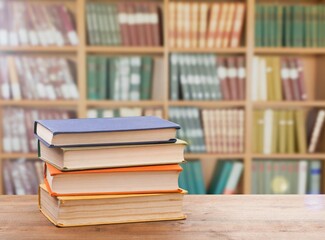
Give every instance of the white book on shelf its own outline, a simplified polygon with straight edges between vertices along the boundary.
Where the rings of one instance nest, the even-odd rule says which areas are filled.
[[[258,72],[259,70],[258,83],[259,81],[258,93],[259,95],[258,100],[265,101],[267,100],[267,78],[266,74],[267,70],[266,60],[262,58],[260,58],[259,61],[259,65]]]
[[[312,153],[315,152],[318,141],[320,136],[321,130],[323,128],[325,117],[325,110],[320,110],[317,115],[316,121],[313,129],[311,137],[310,142],[308,149],[308,152]]]
[[[298,166],[298,194],[306,194],[307,186],[307,178],[308,164],[306,160],[300,160]]]
[[[272,151],[272,141],[273,127],[272,129],[273,123],[273,110],[269,109],[266,109],[264,113],[264,129],[263,133],[264,140],[263,153],[266,154],[270,154]]]
[[[259,89],[259,58],[257,57],[253,57],[253,61],[252,68],[253,69],[252,74],[251,91],[251,99],[252,101],[256,101],[259,100],[259,93],[258,95]]]
[[[88,109],[87,112],[87,118],[97,118],[98,116],[98,114],[97,109]]]

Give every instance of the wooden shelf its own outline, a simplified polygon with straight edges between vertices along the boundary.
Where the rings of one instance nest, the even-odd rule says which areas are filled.
[[[325,48],[297,48],[291,47],[293,48],[279,47],[257,47],[259,48],[254,48],[254,53],[257,54],[274,54],[279,55],[290,54],[297,55],[301,54],[306,55],[310,54],[313,55],[325,54]]]
[[[99,54],[103,53],[105,54],[109,54],[113,53],[114,54],[118,53],[127,54],[163,54],[164,52],[164,48],[162,47],[132,47],[114,46],[87,46],[86,48],[86,52],[89,53],[94,53]]]
[[[34,159],[38,159],[38,156],[36,152],[34,153],[1,153],[0,155],[0,159],[12,159],[23,158]]]
[[[244,159],[245,155],[245,154],[236,153],[232,154],[214,153],[185,153],[185,159],[208,159],[206,158],[212,159],[210,158],[217,159]]]
[[[290,107],[294,108],[307,107],[325,107],[325,101],[320,101],[314,100],[316,101],[263,101],[253,102],[253,107],[260,108],[264,108],[268,107],[273,108],[271,107],[282,108],[286,108]]]
[[[205,108],[203,107],[209,108],[228,107],[244,107],[245,105],[245,101],[169,101],[168,104],[170,107],[174,107],[178,106],[180,107],[189,106],[196,107],[200,107]]]
[[[279,159],[277,160],[286,159],[306,159],[325,160],[325,153],[313,153],[307,154],[309,153],[303,154],[295,153],[297,154],[252,154],[252,158],[257,159]]]
[[[78,47],[76,46],[64,46],[60,47],[56,46],[49,46],[45,47],[39,46],[19,46],[15,47],[9,46],[8,47],[0,46],[0,52],[13,52],[30,53],[28,52],[34,53],[32,52],[41,53],[76,53],[78,49]]]
[[[170,48],[169,51],[175,53],[210,53],[227,54],[242,54],[246,52],[246,48],[244,47],[241,47],[237,48]]]
[[[78,101],[74,100],[57,100],[53,101],[49,100],[0,100],[0,106],[10,106],[29,107],[77,107],[78,105]]]
[[[156,101],[152,100],[144,101],[121,101],[103,100],[87,100],[86,104],[88,108],[89,107],[104,107],[108,108],[117,107],[161,107],[164,105],[164,101]]]

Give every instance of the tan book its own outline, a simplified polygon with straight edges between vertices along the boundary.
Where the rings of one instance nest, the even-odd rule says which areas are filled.
[[[191,21],[190,14],[190,3],[184,3],[183,12],[184,10],[184,47],[186,48],[190,48],[191,46],[191,30],[190,19]]]
[[[263,152],[264,140],[264,114],[265,110],[258,110],[258,140],[257,138],[258,146],[258,153],[262,153]]]
[[[234,21],[231,34],[230,43],[230,47],[239,47],[240,45],[241,37],[243,30],[244,21],[245,11],[245,4],[243,3],[236,3],[236,9]]]
[[[39,158],[53,165],[57,168],[63,171],[91,169],[123,167],[168,164],[180,163],[184,161],[183,151],[186,145],[185,141],[179,140],[175,143],[153,144],[144,144],[112,146],[100,146],[76,148],[77,147],[69,148],[49,148],[41,142],[39,142]]]
[[[8,67],[9,71],[9,75],[11,88],[12,94],[11,94],[14,100],[21,100],[22,98],[22,96],[19,82],[18,75],[15,63],[15,60],[13,56],[8,56],[7,59]]]
[[[320,110],[317,115],[316,121],[313,129],[310,141],[308,148],[308,152],[312,153],[315,152],[316,148],[318,144],[319,139],[321,131],[323,127],[325,118],[325,110]]]
[[[180,48],[184,46],[184,21],[184,10],[183,12],[184,3],[180,2],[177,2],[176,5],[176,42],[176,46]]]
[[[296,110],[295,113],[295,123],[296,121],[295,129],[295,133],[297,137],[295,138],[297,143],[297,152],[300,153],[306,153],[307,146],[306,145],[306,134],[305,123],[304,119],[305,119],[304,111],[302,110]]]
[[[177,18],[176,11],[176,3],[174,2],[170,2],[169,5],[169,29],[168,34],[169,46],[172,48],[176,47],[176,36],[177,32],[176,23]]]
[[[199,27],[199,47],[203,48],[206,47],[206,41],[207,27],[208,9],[208,3],[201,3],[200,6]]]
[[[229,7],[229,3],[222,3],[221,6],[220,20],[218,25],[216,37],[215,43],[215,47],[220,48],[223,46],[223,41],[225,33],[226,23],[228,12]]]
[[[45,185],[41,184],[39,188],[39,207],[42,213],[55,225],[59,227],[81,226],[92,225],[138,222],[160,221],[185,219],[186,217],[182,211],[183,197],[186,191],[178,193],[163,193],[141,194],[113,195],[89,196],[72,196],[52,197],[47,190]]]
[[[255,153],[259,153],[259,147],[258,149],[259,142],[258,144],[259,128],[258,124],[259,120],[259,112],[260,111],[257,110],[253,111],[253,125],[252,132],[253,130],[252,139],[252,152]]]
[[[211,8],[209,21],[207,37],[207,47],[209,47],[211,48],[215,46],[215,42],[216,32],[218,27],[219,19],[220,15],[221,5],[220,3],[213,3]]]
[[[223,36],[222,47],[224,47],[225,48],[230,46],[230,41],[232,29],[235,17],[235,10],[236,4],[234,3],[229,3],[229,7],[226,19],[225,28]]]
[[[191,47],[195,48],[198,47],[198,35],[199,17],[199,3],[195,2],[191,2],[191,21],[190,19],[191,25],[191,34],[190,38],[191,40]]]

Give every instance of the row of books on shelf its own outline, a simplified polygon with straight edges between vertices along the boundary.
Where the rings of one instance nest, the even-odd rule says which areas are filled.
[[[38,193],[38,185],[43,182],[44,173],[43,168],[43,163],[40,161],[29,159],[29,160],[21,158],[22,159],[7,159],[3,160],[3,166],[2,173],[4,190],[4,194],[11,195],[29,195]]]
[[[65,110],[44,109],[14,108],[7,107],[2,110],[3,115],[2,122],[2,129],[3,139],[2,143],[4,152],[25,152],[23,153],[36,152],[37,150],[37,145],[36,141],[34,137],[34,121],[38,119],[66,119],[76,117],[75,113],[71,111]]]
[[[268,100],[283,101],[281,100],[293,101],[306,100],[307,96],[305,82],[304,70],[304,66],[303,62],[301,58],[275,57],[267,56],[269,57],[253,57],[253,69],[257,70],[253,72],[252,85],[252,100],[257,101],[255,100],[264,101]]]
[[[254,131],[253,136],[253,151],[257,153],[271,154],[272,153],[307,153],[305,152],[313,153],[320,150],[320,144],[323,133],[325,114],[325,110],[312,109],[312,110],[308,112],[307,121],[305,115],[307,114],[302,110],[279,110],[268,109],[264,110],[258,110],[254,111],[253,127]]]
[[[198,47],[202,48],[207,47],[225,48],[230,47],[239,47],[241,43],[244,24],[245,10],[245,3],[230,3],[226,2],[220,3],[192,2],[186,2],[178,1],[178,2],[169,2],[169,41],[170,47],[190,48],[194,48]]]
[[[146,107],[147,108],[127,107],[120,107],[122,108],[110,109],[89,109],[87,112],[87,117],[90,118],[98,118],[117,117],[121,117],[140,116],[154,116],[158,117],[163,118],[163,112],[162,108]]]
[[[50,100],[63,99],[67,100],[79,98],[79,93],[76,81],[76,71],[74,63],[65,58],[53,57],[43,57],[39,56],[35,57],[31,56],[17,56],[9,55],[0,57],[0,86],[1,88],[0,95],[2,99],[8,99],[19,100],[24,99],[29,100],[33,99]]]
[[[325,6],[321,4],[306,5],[300,4],[257,4],[255,8],[255,44],[259,47],[265,47],[272,46],[279,47],[283,46],[288,47],[325,47]]]
[[[0,21],[0,45],[5,46],[53,46],[78,45],[79,41],[74,20],[68,8],[64,4],[56,3],[43,4],[21,1],[2,1],[0,4],[0,14],[2,17]]]
[[[318,160],[264,160],[254,160],[252,163],[251,194],[321,194],[321,183],[322,163]],[[202,161],[198,160],[192,160],[181,164],[183,170],[179,176],[179,186],[184,189],[187,189],[189,194],[229,194],[240,193],[239,186],[243,172],[243,165],[242,161],[236,160],[218,160],[215,165],[210,183],[206,187],[204,174],[202,168]],[[37,194],[38,190],[38,185],[43,182],[43,162],[31,159],[7,159],[3,161],[2,175],[4,186],[4,194],[13,195]]]
[[[88,37],[90,45],[111,45],[134,46],[158,46],[162,45],[162,19],[160,6],[158,3],[148,2],[120,2],[118,3],[87,3],[86,11],[87,19],[87,27]]]
[[[256,160],[252,164],[252,194],[321,194],[321,179],[322,165],[319,160],[312,160],[308,161],[304,160],[278,160],[274,161]]]
[[[170,96],[171,100],[177,100],[181,99],[186,100],[241,100],[245,99],[245,84],[246,70],[244,57],[221,57],[211,54],[171,54],[170,59]]]
[[[204,177],[202,169],[202,162],[199,160],[192,160],[182,164],[183,170],[179,177],[179,184],[181,188],[187,189],[189,194],[231,194],[238,193],[238,187],[243,170],[243,164],[241,161],[233,160],[218,160],[216,164],[214,169],[212,178],[207,188],[205,185]]]
[[[114,57],[92,56],[87,57],[88,90],[88,99],[100,99],[123,100],[147,100],[152,98],[153,83],[158,83],[163,80],[163,62],[162,58],[154,58],[145,56],[143,57],[138,56],[126,57]]]
[[[239,153],[243,152],[244,146],[244,111],[241,109],[225,109],[209,110],[205,109],[199,110],[198,108],[184,107],[174,107],[169,109],[169,119],[180,124],[183,128],[178,133],[179,138],[184,139],[189,143],[185,151],[192,152],[223,153]]]

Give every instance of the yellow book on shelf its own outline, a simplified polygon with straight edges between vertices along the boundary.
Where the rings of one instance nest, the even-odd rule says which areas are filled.
[[[273,116],[272,129],[273,135],[272,133],[272,138],[271,151],[272,153],[276,153],[278,152],[277,145],[279,139],[278,138],[278,118],[279,112],[274,110],[273,111]]]
[[[306,145],[306,135],[304,117],[304,111],[302,110],[296,110],[295,113],[295,132],[297,137],[294,139],[296,139],[297,151],[299,153],[306,153],[307,146]]]
[[[258,128],[257,142],[258,146],[257,144],[258,153],[262,153],[263,152],[264,142],[264,114],[265,110],[258,110],[258,123],[257,130]]]
[[[253,114],[253,127],[252,144],[252,149],[253,153],[259,153],[259,145],[258,140],[259,132],[259,128],[258,124],[259,120],[259,111],[254,111]]]
[[[265,58],[266,62],[266,79],[267,85],[267,100],[275,100],[274,86],[274,82],[273,71],[272,57],[267,57]]]
[[[295,133],[294,128],[295,130],[294,112],[293,110],[288,110],[287,113],[287,132],[288,130],[287,134],[288,138],[287,144],[288,142],[288,153],[294,153],[295,151],[295,147],[294,143],[295,137]]]
[[[278,114],[278,132],[279,136],[278,147],[278,152],[281,153],[286,153],[287,151],[287,129],[286,118],[287,112],[284,110],[280,110]]]
[[[282,87],[280,75],[280,61],[279,57],[273,57],[272,59],[273,73],[273,77],[274,95],[274,100],[279,101],[283,100],[282,97]]]

